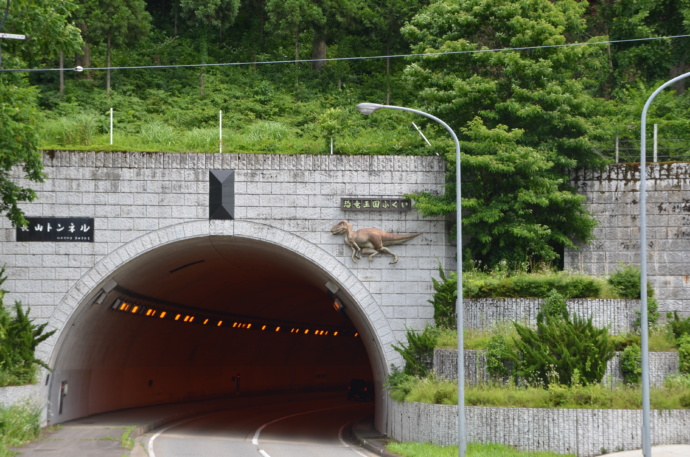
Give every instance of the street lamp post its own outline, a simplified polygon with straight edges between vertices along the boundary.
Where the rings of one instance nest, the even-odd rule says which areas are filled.
[[[466,434],[464,404],[464,338],[463,331],[464,327],[462,281],[462,242],[461,209],[460,144],[456,134],[444,121],[426,112],[404,107],[371,103],[360,103],[357,108],[362,114],[368,115],[380,109],[392,109],[410,112],[424,116],[442,125],[450,134],[455,142],[456,156],[456,198],[457,254],[457,303],[456,307],[458,340],[458,371],[457,375],[458,381],[458,435],[459,457],[464,457],[466,450]]]
[[[647,293],[647,257],[646,222],[646,129],[647,112],[651,103],[660,92],[667,87],[683,79],[690,77],[690,73],[685,73],[668,81],[655,90],[644,105],[641,117],[640,160],[640,239],[641,313],[640,317],[641,333],[642,377],[642,401],[643,413],[642,436],[642,448],[644,457],[651,457],[651,432],[650,409],[649,364],[648,347],[648,324]]]

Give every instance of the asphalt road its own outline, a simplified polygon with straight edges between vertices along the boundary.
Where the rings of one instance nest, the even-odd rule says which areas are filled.
[[[343,432],[347,425],[373,414],[373,403],[349,402],[342,397],[293,402],[285,402],[235,408],[196,416],[148,433],[143,441],[150,457],[255,457],[259,454],[263,457],[369,457],[375,455],[346,441]]]

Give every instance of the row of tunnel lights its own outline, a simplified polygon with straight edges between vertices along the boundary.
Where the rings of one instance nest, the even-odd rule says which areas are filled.
[[[197,319],[197,316],[190,314],[170,312],[128,302],[120,299],[116,299],[111,308],[116,311],[148,317],[171,320],[186,323],[201,323],[201,325],[210,325],[218,327],[229,327],[237,329],[257,329],[262,331],[287,332],[287,327],[283,327],[275,324],[255,324],[251,322],[247,322],[233,321],[231,325],[229,321],[204,317]],[[323,336],[342,336],[350,333],[353,337],[358,338],[359,332],[344,332],[338,330],[306,329],[291,327],[289,333],[297,334]]]

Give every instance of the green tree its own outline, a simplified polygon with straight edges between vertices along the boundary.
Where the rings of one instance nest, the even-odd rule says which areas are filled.
[[[294,37],[295,55],[299,55],[299,35],[307,29],[313,33],[311,58],[316,60],[312,63],[312,67],[317,70],[323,68],[324,62],[317,59],[326,59],[328,42],[338,36],[337,32],[341,33],[355,24],[358,17],[364,6],[364,0],[267,0],[266,5],[271,26],[275,31],[284,30],[283,34]]]
[[[89,44],[106,43],[106,92],[110,94],[111,82],[111,56],[112,48],[136,42],[150,32],[151,16],[146,10],[146,2],[142,0],[78,0],[81,6],[78,13],[78,20],[85,39]]]
[[[556,260],[563,247],[589,241],[595,222],[567,182],[568,170],[577,167],[595,167],[605,162],[594,150],[590,138],[593,132],[591,120],[601,112],[601,102],[592,95],[598,83],[598,71],[606,61],[605,50],[597,46],[543,48],[517,51],[487,51],[511,48],[562,45],[582,37],[585,31],[583,16],[587,3],[573,0],[548,1],[467,0],[457,1],[439,0],[421,11],[403,30],[415,53],[453,53],[423,57],[406,68],[405,77],[418,95],[418,102],[459,131],[463,145],[463,203],[465,232],[472,237],[471,254],[492,266],[504,259],[514,263]],[[451,166],[446,195],[440,197],[422,194],[417,197],[417,208],[425,214],[444,214],[455,210],[454,166]]]
[[[30,84],[25,74],[14,72],[0,72],[0,211],[6,215],[13,225],[22,227],[26,222],[23,212],[19,206],[20,202],[33,201],[37,196],[32,189],[20,183],[12,173],[13,169],[20,170],[21,177],[30,182],[43,182],[42,156],[38,151],[38,138],[36,132],[36,125],[38,117],[37,92]],[[36,65],[56,57],[60,52],[69,53],[77,52],[81,44],[78,29],[69,22],[71,13],[75,7],[74,3],[67,1],[57,3],[46,0],[15,0],[2,23],[2,32],[26,34],[27,40],[0,40],[2,68],[24,68],[28,65]]]
[[[240,5],[240,0],[180,0],[180,5],[183,11],[187,13],[192,18],[192,22],[199,27],[198,35],[200,50],[200,63],[206,64],[208,60],[209,32],[213,29],[217,29],[221,37],[223,33],[234,21],[237,16]],[[200,92],[201,96],[205,96],[205,70],[202,69],[200,83]]]

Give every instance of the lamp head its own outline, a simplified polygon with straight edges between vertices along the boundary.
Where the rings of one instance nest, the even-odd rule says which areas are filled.
[[[384,105],[373,103],[361,103],[357,105],[357,109],[364,115],[368,115],[374,112],[379,109],[384,108]]]

